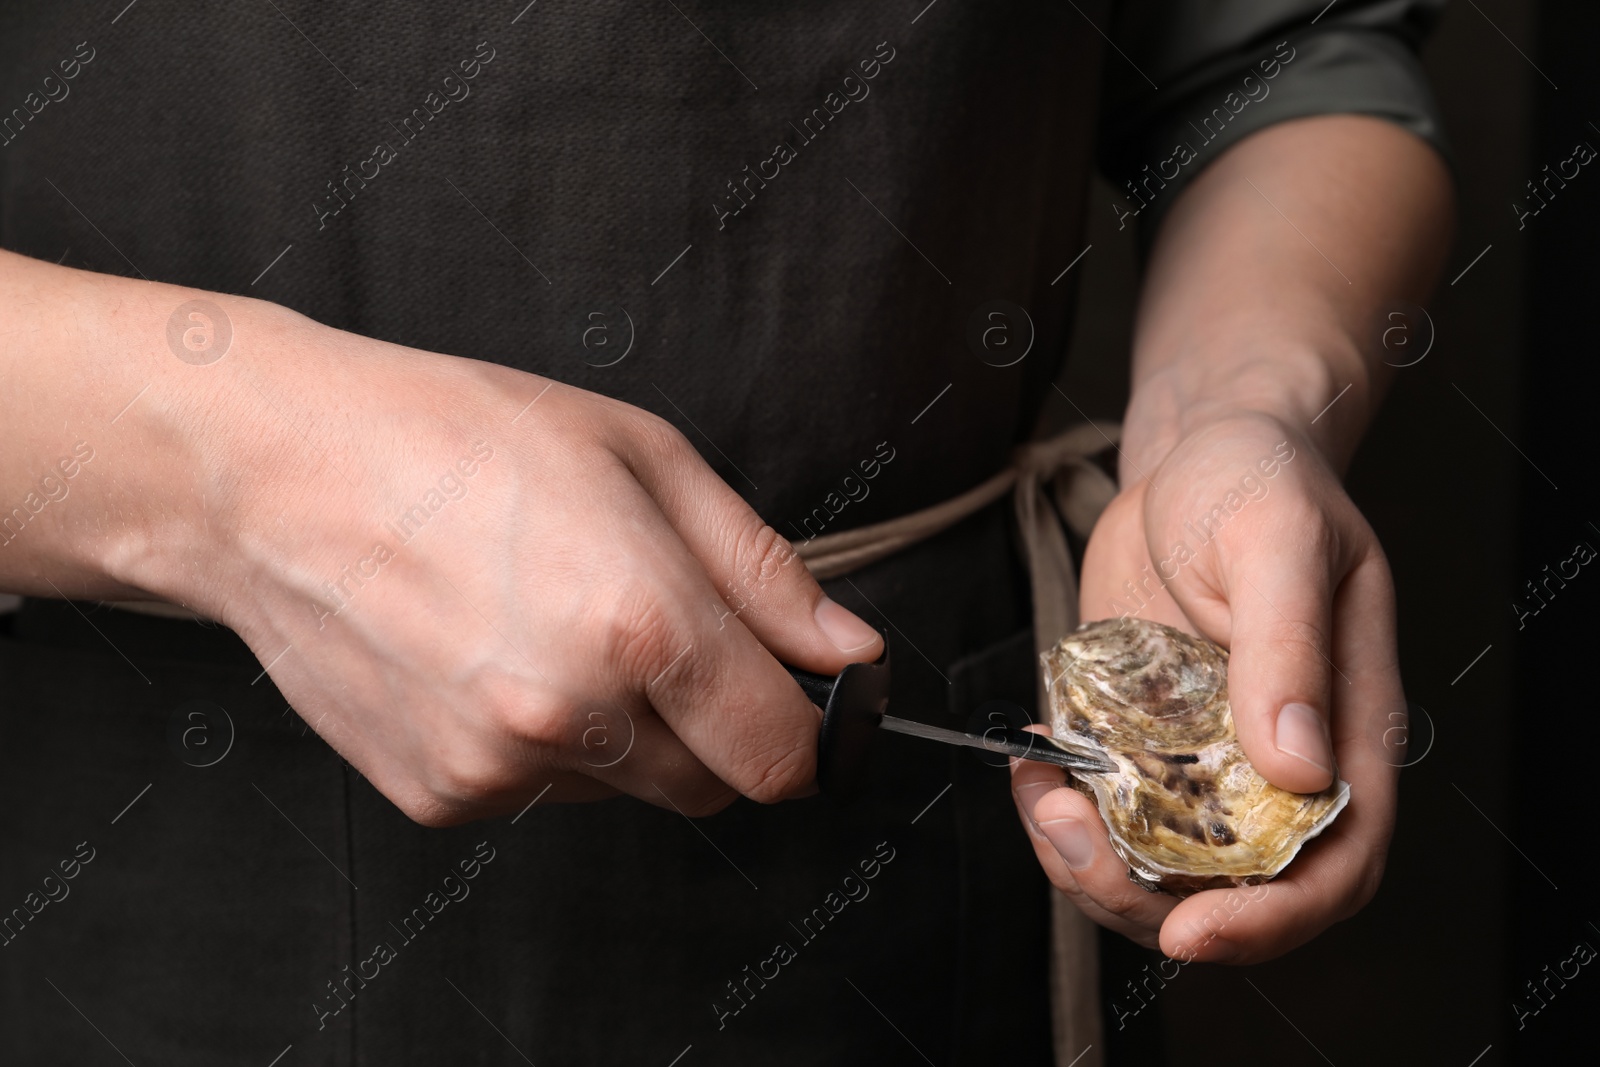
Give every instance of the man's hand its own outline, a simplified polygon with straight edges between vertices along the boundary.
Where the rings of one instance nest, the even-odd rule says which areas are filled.
[[[216,577],[197,601],[244,637],[299,713],[410,817],[433,826],[516,809],[553,781],[552,799],[587,799],[620,791],[694,815],[716,811],[741,794],[767,803],[803,794],[813,782],[819,714],[774,657],[823,673],[878,654],[881,639],[870,627],[827,599],[785,540],[751,511],[668,422],[620,402],[492,365],[424,354],[337,333],[296,317],[277,341],[317,371],[286,382],[241,359],[238,371],[272,401],[240,391],[261,444],[251,450],[249,491],[233,495],[208,571]]]
[[[1206,892],[1183,901],[1145,893],[1129,882],[1092,805],[1031,763],[1015,771],[1018,802],[1050,878],[1099,922],[1182,959],[1256,961],[1282,953],[1360,908],[1377,888],[1395,812],[1395,771],[1384,760],[1383,732],[1404,707],[1398,672],[1392,582],[1375,536],[1340,487],[1340,479],[1383,390],[1388,370],[1372,337],[1392,302],[1424,300],[1447,251],[1452,196],[1447,171],[1435,152],[1412,134],[1374,117],[1328,116],[1284,122],[1246,137],[1219,156],[1180,194],[1160,228],[1148,268],[1134,336],[1132,397],[1125,418],[1119,481],[1127,488],[1100,518],[1084,559],[1081,606],[1085,621],[1130,611],[1210,637],[1230,649],[1230,697],[1247,758],[1274,784],[1295,791],[1320,791],[1338,774],[1352,786],[1348,809],[1279,878],[1215,915],[1226,894]]]
[[[1281,954],[1362,907],[1377,889],[1393,823],[1397,770],[1384,760],[1381,739],[1393,712],[1405,710],[1395,649],[1394,604],[1389,571],[1376,539],[1316,449],[1290,427],[1263,417],[1243,417],[1212,425],[1183,440],[1153,475],[1120,494],[1098,522],[1085,555],[1080,602],[1084,621],[1127,614],[1200,633],[1234,650],[1229,669],[1230,699],[1240,739],[1252,764],[1275,785],[1298,792],[1316,792],[1331,784],[1335,767],[1352,791],[1349,807],[1276,881],[1252,891],[1248,902],[1214,917],[1226,891],[1208,891],[1184,900],[1147,892],[1129,880],[1126,863],[1113,852],[1094,804],[1064,784],[1062,771],[1044,764],[1015,760],[1012,785],[1039,858],[1054,884],[1096,921],[1175,958],[1248,963]]]
[[[11,465],[0,473],[0,490],[16,498],[79,435],[94,446],[65,497],[46,506],[0,555],[0,588],[44,596],[171,600],[224,623],[242,635],[299,715],[411,818],[433,826],[515,811],[553,784],[549,799],[585,800],[622,792],[693,815],[715,812],[740,794],[769,803],[811,791],[820,715],[778,661],[825,674],[879,655],[880,635],[825,595],[793,552],[664,420],[617,401],[492,364],[421,352],[333,330],[272,304],[69,271],[1,254],[20,316],[0,355],[28,402],[7,425]],[[168,348],[168,317],[201,295],[231,323],[230,348],[215,362],[190,363]],[[22,341],[48,342],[60,362],[34,360]]]

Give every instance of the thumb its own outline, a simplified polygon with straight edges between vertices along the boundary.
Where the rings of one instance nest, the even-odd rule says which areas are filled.
[[[710,468],[690,443],[667,423],[659,447],[645,448],[627,457],[630,468],[707,573],[721,597],[721,603],[706,605],[719,618],[719,629],[742,624],[782,662],[826,675],[836,673],[850,663],[876,659],[882,651],[883,638],[872,626],[828,597],[786,539],[758,516],[743,499]]]
[[[1239,739],[1251,764],[1275,786],[1303,794],[1328,788],[1335,776],[1328,720],[1330,713],[1330,678],[1336,670],[1330,659],[1332,615],[1328,554],[1312,551],[1295,558],[1255,553],[1229,571],[1227,584],[1231,617],[1229,695]]]

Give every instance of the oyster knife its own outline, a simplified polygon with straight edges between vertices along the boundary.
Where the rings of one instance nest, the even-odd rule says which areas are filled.
[[[833,678],[786,666],[789,673],[824,714],[820,732],[817,779],[820,790],[845,795],[859,790],[861,764],[875,732],[881,729],[947,744],[984,750],[1060,766],[1081,773],[1106,773],[1117,768],[1096,757],[1061,749],[1044,736],[1007,727],[992,727],[979,734],[950,729],[886,714],[889,689],[889,655],[887,641],[884,652],[877,662],[851,664]]]

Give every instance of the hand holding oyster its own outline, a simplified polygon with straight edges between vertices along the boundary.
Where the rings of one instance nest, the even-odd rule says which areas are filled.
[[[1115,772],[1074,776],[1073,784],[1096,802],[1116,853],[1128,863],[1130,878],[1145,888],[1185,896],[1204,889],[1262,883],[1281,873],[1306,842],[1330,825],[1348,801],[1349,785],[1336,779],[1328,789],[1314,794],[1296,794],[1272,785],[1250,765],[1237,738],[1228,698],[1226,650],[1163,624],[1123,617],[1084,624],[1043,656],[1054,743],[1069,750],[1104,757],[1118,766]]]

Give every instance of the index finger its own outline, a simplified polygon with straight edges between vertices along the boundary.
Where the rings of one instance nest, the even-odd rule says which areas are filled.
[[[738,621],[788,664],[825,674],[835,674],[850,663],[875,660],[882,651],[882,637],[873,627],[827,597],[789,541],[768,524],[708,465],[690,443],[667,424],[633,420],[628,430],[648,438],[651,446],[628,452],[623,459],[714,585],[726,606],[720,614]]]
[[[765,804],[808,792],[815,775],[819,712],[789,674],[738,618],[729,616],[712,580],[646,491],[636,486],[619,551],[619,566],[591,591],[608,646],[597,662],[612,676],[592,679],[597,689],[639,706],[647,703],[703,766],[746,797]],[[657,789],[671,784],[636,780],[643,769],[624,761],[599,776],[629,793],[657,803]]]

